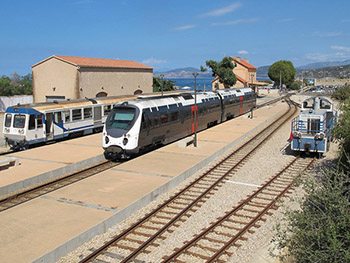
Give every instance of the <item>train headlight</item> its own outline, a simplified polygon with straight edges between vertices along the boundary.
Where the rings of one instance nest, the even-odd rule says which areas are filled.
[[[108,136],[105,136],[105,143],[108,144],[110,140]]]
[[[126,138],[124,138],[123,141],[123,145],[126,145],[128,143],[128,139]]]
[[[293,138],[301,138],[301,133],[297,131],[294,131],[293,134]]]
[[[315,140],[319,140],[317,139],[322,140],[323,140],[325,136],[325,134],[321,132],[322,133],[317,133],[315,136]]]
[[[9,128],[5,128],[5,132],[8,133],[10,133],[10,129]]]

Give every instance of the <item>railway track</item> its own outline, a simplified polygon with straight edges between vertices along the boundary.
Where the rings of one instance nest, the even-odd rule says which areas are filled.
[[[135,261],[140,254],[145,253],[150,253],[164,238],[165,232],[172,232],[184,222],[206,202],[211,196],[215,194],[222,185],[234,175],[237,170],[241,167],[256,150],[261,147],[268,138],[296,113],[297,107],[288,99],[289,108],[284,115],[280,117],[254,137],[215,165],[189,185],[166,201],[156,209],[134,224],[120,234],[108,241],[102,246],[96,249],[89,255],[79,262],[100,262],[98,256],[111,257],[106,261],[121,262],[128,262]]]
[[[304,159],[298,156],[281,171],[272,178],[246,199],[241,201],[239,205],[226,213],[223,217],[219,218],[217,222],[212,222],[210,227],[206,229],[191,240],[186,243],[183,247],[175,249],[175,251],[172,255],[163,257],[164,263],[177,262],[227,262],[228,258],[234,253],[229,251],[233,247],[239,247],[241,240],[247,240],[244,236],[247,232],[254,233],[252,228],[259,227],[259,221],[266,221],[264,216],[270,214],[269,210],[276,209],[276,203],[291,190],[297,179],[301,175],[300,171],[305,172],[309,169],[315,160],[308,158]]]
[[[0,212],[1,212],[18,205],[31,200],[40,196],[56,190],[84,179],[116,166],[120,163],[111,162],[109,161],[105,161],[98,164],[68,175],[58,178],[54,180],[37,186],[32,188],[6,197],[0,200]]]

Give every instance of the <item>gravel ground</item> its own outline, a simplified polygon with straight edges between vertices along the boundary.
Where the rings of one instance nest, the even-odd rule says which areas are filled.
[[[272,138],[268,140],[240,170],[230,178],[224,186],[214,195],[184,223],[172,233],[165,234],[170,237],[163,241],[159,241],[160,245],[150,254],[137,258],[149,262],[161,262],[162,256],[171,254],[174,248],[182,246],[183,242],[190,239],[202,229],[208,227],[211,221],[215,221],[217,217],[224,215],[224,212],[237,205],[240,200],[244,199],[254,191],[257,187],[252,185],[261,185],[279,171],[295,157],[291,152],[288,141],[290,133],[290,122],[287,122]],[[243,241],[240,248],[234,248],[230,250],[234,254],[229,258],[227,258],[227,262],[236,263],[279,262],[274,259],[268,257],[269,249],[271,249],[270,242],[274,234],[274,227],[276,223],[283,218],[283,213],[286,207],[294,209],[298,209],[298,204],[294,198],[302,196],[302,189],[297,189],[293,194],[293,198],[284,198],[284,201],[280,208],[274,212],[272,216],[266,216],[267,221],[261,223],[261,227],[255,229],[255,234],[247,234],[248,241]],[[168,193],[161,196],[159,198],[142,209],[136,212],[127,219],[111,228],[106,234],[97,237],[70,253],[58,262],[78,262],[81,257],[87,254],[91,248],[100,246],[109,238],[119,233],[146,213],[151,211],[160,203],[169,198],[171,194],[176,192],[202,173],[206,169],[203,169],[183,183]],[[331,150],[322,160],[332,159],[335,156],[336,146],[332,145]],[[292,98],[298,102],[305,98]],[[115,254],[123,251],[114,250]],[[189,262],[197,262],[193,260]]]

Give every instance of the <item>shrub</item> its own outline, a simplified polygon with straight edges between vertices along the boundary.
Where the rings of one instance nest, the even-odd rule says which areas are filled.
[[[349,175],[338,169],[333,166],[327,170],[322,172],[323,176],[317,180],[307,179],[304,183],[306,194],[302,200],[300,210],[287,212],[287,223],[282,227],[278,225],[278,234],[274,239],[277,243],[279,249],[288,248],[283,250],[284,254],[277,255],[282,261],[282,262],[292,258],[292,262],[323,262],[325,263],[350,262],[350,216]]]

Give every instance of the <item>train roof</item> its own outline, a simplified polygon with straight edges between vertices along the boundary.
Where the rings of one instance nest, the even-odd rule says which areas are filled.
[[[326,97],[316,96],[314,97],[310,97],[304,100],[302,104],[301,113],[321,113],[327,111],[333,111],[333,107],[334,103],[333,102],[330,98]]]
[[[195,92],[184,92],[186,93],[172,94],[163,96],[143,97],[139,97],[136,99],[132,99],[122,103],[115,105],[116,106],[125,106],[129,104],[132,105],[139,106],[142,108],[150,108],[176,104],[189,105],[193,105],[195,96]],[[254,92],[249,88],[244,88],[242,89],[235,89],[215,91],[197,92],[197,102],[199,103],[206,99],[219,99],[219,94],[222,96],[232,95],[233,96],[240,96]]]
[[[19,104],[8,107],[8,109],[34,109],[38,111],[48,111],[58,109],[64,109],[77,107],[86,106],[97,104],[113,104],[128,100],[134,99],[138,98],[138,95],[122,95],[120,96],[99,97],[93,98],[88,98],[82,99],[61,101],[49,102],[43,102],[27,104]],[[156,92],[158,93],[148,93],[141,96],[150,97],[158,96],[162,93]],[[163,92],[166,94],[176,94],[181,93],[178,91],[173,91],[169,92]]]

